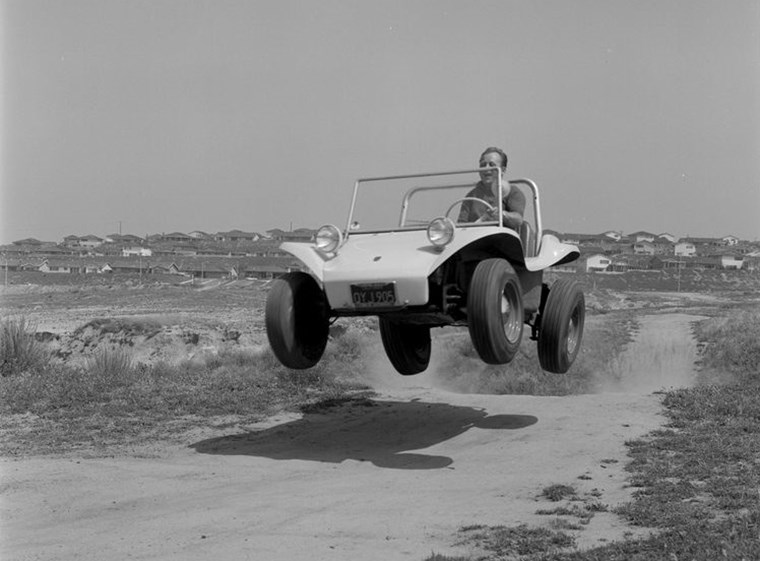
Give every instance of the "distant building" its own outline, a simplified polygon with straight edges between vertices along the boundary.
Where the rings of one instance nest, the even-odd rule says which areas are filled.
[[[239,230],[232,230],[227,232],[219,232],[214,237],[215,241],[236,243],[239,242],[252,242],[256,241],[260,238],[259,234],[252,232],[246,232]]]
[[[646,255],[650,256],[655,255],[656,251],[654,244],[648,241],[640,241],[633,244],[634,255]]]
[[[634,243],[643,242],[654,242],[658,235],[649,232],[643,231],[640,231],[632,233],[628,236]]]
[[[728,246],[732,246],[737,245],[740,241],[738,237],[731,235],[727,235],[729,236],[724,236],[721,240],[724,244]]]
[[[688,257],[696,255],[696,247],[693,243],[681,241],[676,243],[674,247],[674,254],[677,256]]]
[[[612,263],[612,260],[608,256],[601,254],[595,254],[587,257],[585,261],[585,272],[600,272],[608,270]]]
[[[136,256],[143,257],[148,257],[152,256],[152,249],[145,247],[137,246],[135,247],[124,247],[122,250],[122,257]]]
[[[724,269],[732,269],[737,270],[742,269],[744,262],[744,258],[733,254],[724,254],[720,256],[720,267]]]
[[[89,235],[83,236],[79,238],[78,246],[84,248],[89,249],[93,249],[101,246],[104,242],[103,238],[90,234]]]

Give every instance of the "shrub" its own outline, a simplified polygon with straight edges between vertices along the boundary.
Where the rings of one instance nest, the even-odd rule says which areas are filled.
[[[107,385],[114,380],[125,380],[129,378],[133,372],[134,367],[131,355],[128,351],[120,347],[101,347],[87,362],[87,370],[92,378],[96,381]]]
[[[35,339],[34,330],[27,323],[25,318],[15,319],[3,319],[0,323],[0,373],[3,377],[16,375],[26,371],[38,369],[44,366],[48,357],[42,345]]]

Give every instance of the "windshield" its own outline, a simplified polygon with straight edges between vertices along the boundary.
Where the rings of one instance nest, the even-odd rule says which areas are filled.
[[[481,179],[479,169],[466,171],[361,179],[356,182],[348,225],[349,234],[396,230],[425,229],[433,218],[447,216],[461,227],[475,227],[500,224],[498,214],[492,218],[484,216],[477,222],[460,222],[460,214],[485,215],[489,207],[475,199],[480,199],[477,192],[483,192],[484,186],[480,184],[479,191],[472,193]],[[524,192],[526,203],[524,217],[535,229],[537,216],[536,210],[537,196],[531,182],[517,180],[512,184]],[[501,186],[504,196],[509,193],[510,185],[506,183]],[[463,204],[470,209],[462,213]]]

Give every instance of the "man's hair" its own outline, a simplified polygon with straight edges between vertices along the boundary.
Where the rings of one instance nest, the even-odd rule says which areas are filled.
[[[502,169],[506,170],[507,166],[508,160],[506,153],[500,148],[491,146],[491,147],[486,148],[483,152],[480,157],[481,161],[486,154],[491,153],[496,153],[500,155],[502,162]]]

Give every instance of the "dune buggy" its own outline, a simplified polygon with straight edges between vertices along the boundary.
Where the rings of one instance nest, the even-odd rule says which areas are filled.
[[[431,356],[431,327],[467,326],[473,346],[484,363],[509,364],[518,351],[526,324],[530,329],[530,338],[536,341],[540,367],[549,372],[566,373],[579,353],[585,318],[585,298],[579,284],[563,274],[549,286],[543,279],[546,268],[571,262],[579,257],[578,248],[542,232],[538,187],[527,178],[498,183],[499,199],[510,185],[522,190],[527,200],[523,224],[518,231],[505,227],[503,216],[486,201],[466,196],[479,180],[478,169],[461,171],[359,179],[354,186],[347,224],[343,230],[329,223],[318,230],[313,244],[283,242],[281,249],[299,259],[302,270],[290,272],[274,281],[267,297],[265,316],[268,339],[277,358],[288,368],[305,369],[316,365],[324,353],[331,323],[342,317],[377,316],[382,343],[393,367],[404,376],[425,371]],[[467,200],[492,211],[493,219],[457,224],[458,209]]]

